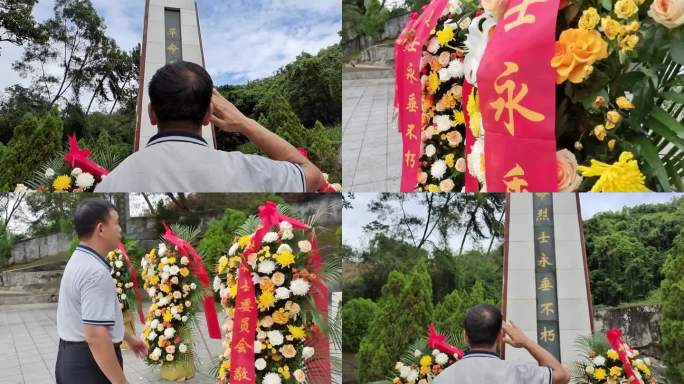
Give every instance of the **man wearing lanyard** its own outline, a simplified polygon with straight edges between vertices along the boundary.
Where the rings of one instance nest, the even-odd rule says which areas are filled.
[[[114,206],[108,201],[98,198],[86,199],[78,206],[74,218],[74,227],[80,241],[70,258],[65,268],[60,287],[57,315],[57,328],[60,339],[55,375],[57,384],[86,383],[126,383],[120,346],[123,339],[139,358],[144,358],[147,354],[147,345],[138,337],[124,332],[122,313],[119,306],[109,264],[103,256],[115,249],[121,237],[118,214]]]
[[[470,347],[461,360],[453,364],[437,376],[432,383],[437,384],[568,384],[570,377],[569,373],[554,356],[524,334],[525,333],[511,322],[502,323],[502,314],[497,308],[487,304],[478,304],[469,310],[464,319],[464,327],[465,341]],[[496,347],[502,340],[517,348],[524,348],[537,360],[537,364],[531,363],[514,363],[501,360],[496,353]]]

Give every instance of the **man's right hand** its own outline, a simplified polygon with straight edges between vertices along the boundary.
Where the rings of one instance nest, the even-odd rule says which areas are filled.
[[[522,348],[529,344],[530,339],[524,332],[511,321],[506,321],[508,322],[503,322],[502,327],[504,331],[505,335],[504,339],[506,343],[516,348]]]
[[[213,113],[211,117],[211,122],[220,129],[227,132],[238,132],[242,133],[242,130],[245,126],[247,118],[229,101],[224,97],[214,88],[212,94],[211,105],[213,109]]]

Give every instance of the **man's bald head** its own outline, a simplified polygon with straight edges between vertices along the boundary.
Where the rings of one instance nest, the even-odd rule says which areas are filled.
[[[202,121],[209,108],[212,95],[213,84],[211,78],[204,68],[194,63],[181,61],[176,63],[168,64],[159,69],[152,78],[149,84],[149,91],[150,101],[160,125],[171,123],[186,121],[198,126],[202,126]]]
[[[490,347],[494,345],[501,331],[502,323],[502,315],[499,309],[489,304],[478,304],[469,310],[466,315],[463,322],[464,329],[467,336],[470,347]]]

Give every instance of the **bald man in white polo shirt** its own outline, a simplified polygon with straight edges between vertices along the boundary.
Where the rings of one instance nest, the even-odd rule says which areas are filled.
[[[161,67],[149,82],[150,103],[148,108],[151,124],[158,126],[158,134],[152,137],[146,146],[128,157],[97,185],[95,192],[316,192],[324,180],[320,170],[287,141],[262,126],[252,119],[245,117],[238,109],[215,90],[209,74],[199,65],[188,62],[178,62]],[[202,126],[211,123],[216,127],[227,132],[238,132],[245,136],[268,157],[244,154],[238,151],[226,152],[211,148],[201,136]]]
[[[102,199],[94,198],[85,200],[77,208],[74,218],[74,228],[81,241],[67,262],[61,282],[57,313],[57,327],[60,340],[55,370],[56,384],[104,384],[108,383],[123,384],[127,383],[123,370],[123,361],[120,348],[123,339],[140,359],[145,358],[147,354],[147,346],[140,338],[124,331],[122,314],[117,298],[116,289],[112,279],[110,265],[103,256],[115,249],[121,238],[118,213],[111,203]]]
[[[570,379],[569,373],[554,356],[524,334],[525,333],[511,322],[502,323],[502,314],[496,307],[486,304],[478,304],[469,310],[464,319],[464,330],[465,340],[470,349],[465,352],[463,358],[446,369],[434,379],[433,384],[567,384]],[[517,348],[525,348],[537,360],[537,364],[531,363],[513,363],[500,359],[496,352],[496,347],[503,340]]]

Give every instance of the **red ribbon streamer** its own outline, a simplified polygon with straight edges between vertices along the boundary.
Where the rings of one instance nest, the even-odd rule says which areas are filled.
[[[617,352],[620,359],[623,364],[623,369],[625,373],[625,376],[636,383],[643,383],[643,379],[642,381],[633,370],[630,362],[627,356],[627,350],[632,350],[625,342],[622,338],[621,329],[611,329],[606,332],[607,338],[612,348]]]
[[[164,221],[162,223],[165,229],[163,237],[166,240],[177,248],[181,256],[191,257],[191,267],[198,277],[200,281],[205,288],[210,287],[208,274],[200,256],[188,241],[177,237]],[[216,339],[221,339],[220,329],[214,301],[213,295],[205,295],[203,302],[208,331],[210,337]]]
[[[256,380],[253,351],[257,320],[256,299],[253,285],[250,266],[243,259],[238,275],[238,294],[236,298],[236,310],[234,318],[231,345],[231,360],[230,382],[235,383],[241,382],[255,384]],[[284,221],[290,223],[294,229],[308,229],[309,225],[278,212],[276,204],[272,201],[268,201],[258,208],[258,216],[261,222],[251,239],[250,245],[243,252],[244,259],[261,248],[263,238],[270,229]],[[243,335],[252,335],[247,346],[241,342],[242,338],[236,336]],[[326,298],[326,314],[327,312],[327,296]],[[313,256],[312,262],[317,259]],[[320,254],[318,260],[320,266]],[[251,286],[251,290],[246,289]]]
[[[316,276],[309,281],[317,288],[311,291],[318,311],[323,314],[328,315],[328,293],[327,286],[317,278],[320,274],[322,269],[322,258],[319,251],[319,246],[315,234],[312,233],[311,237],[312,251],[307,261],[311,270]],[[326,383],[331,383],[330,367],[330,363],[329,359],[317,359],[306,363],[309,368],[309,372],[318,372],[317,380],[309,380],[317,382]],[[329,339],[317,328],[313,330],[313,340],[312,344],[317,355],[322,356],[329,356]]]
[[[428,332],[427,345],[444,353],[451,357],[455,354],[457,355],[459,360],[463,357],[463,351],[456,347],[451,345],[446,342],[446,336],[437,333],[433,324],[428,325]]]
[[[120,241],[117,248],[122,254],[132,279],[134,285],[134,289],[136,302],[137,310],[141,324],[145,325],[144,317],[142,309],[142,299],[141,294],[139,288],[137,276],[137,272],[132,264],[122,243]]]
[[[79,168],[88,173],[92,174],[96,179],[101,180],[103,176],[107,175],[109,171],[89,158],[89,156],[92,152],[86,149],[80,149],[75,134],[73,134],[68,137],[69,147],[69,151],[64,157],[67,163],[70,168]]]

